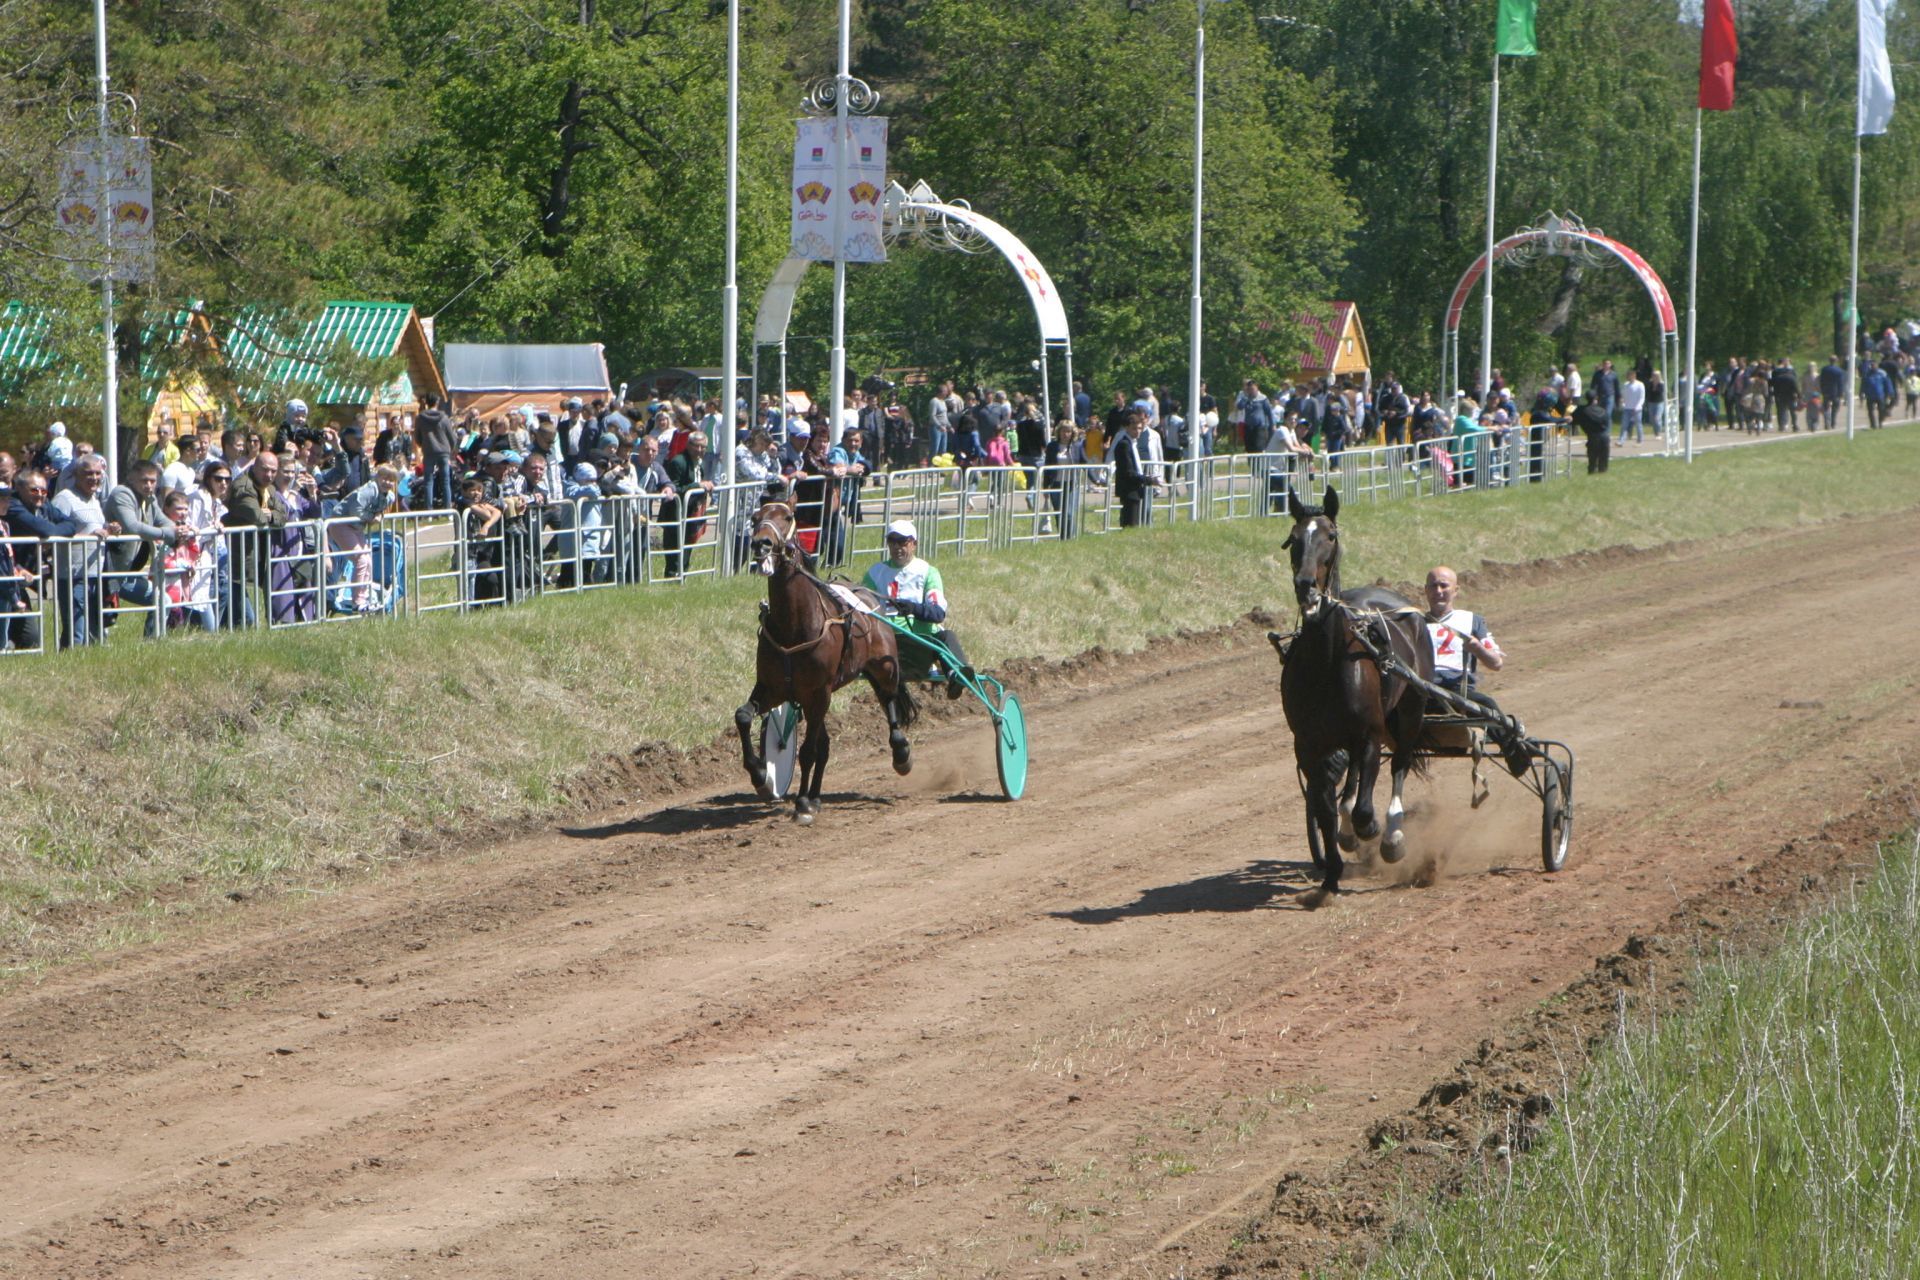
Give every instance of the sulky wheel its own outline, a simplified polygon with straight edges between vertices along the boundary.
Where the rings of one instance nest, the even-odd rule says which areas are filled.
[[[1549,759],[1543,761],[1542,808],[1542,856],[1544,870],[1556,873],[1564,867],[1569,848],[1573,820],[1570,787],[1563,777],[1561,766]]]
[[[1026,786],[1029,763],[1026,721],[1019,700],[1011,691],[1005,691],[1001,704],[994,712],[994,724],[996,736],[996,762],[1003,793],[1009,801],[1020,800]]]
[[[785,799],[794,779],[801,732],[801,713],[798,704],[790,702],[775,707],[763,718],[762,747],[765,770],[764,779],[775,800]]]

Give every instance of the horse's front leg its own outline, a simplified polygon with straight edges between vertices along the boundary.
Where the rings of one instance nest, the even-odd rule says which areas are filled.
[[[1361,841],[1354,829],[1352,818],[1360,774],[1354,757],[1348,752],[1340,752],[1336,758],[1341,762],[1339,767],[1343,775],[1338,798],[1338,845],[1344,852],[1354,852],[1359,848]]]
[[[1381,759],[1381,747],[1377,740],[1370,738],[1355,754],[1354,780],[1357,785],[1357,793],[1354,798],[1353,827],[1355,835],[1362,841],[1371,841],[1379,837],[1381,830],[1374,806],[1374,796]]]
[[[767,777],[767,764],[754,739],[754,721],[773,710],[773,693],[764,683],[757,683],[748,701],[736,710],[734,720],[741,741],[743,765],[758,796],[764,800],[774,799]]]
[[[819,806],[817,798],[825,762],[826,708],[818,704],[826,699],[810,698],[801,704],[805,720],[805,734],[798,756],[799,774],[794,787],[795,821],[803,825],[811,824]]]
[[[1341,753],[1336,753],[1306,766],[1309,845],[1323,874],[1322,886],[1306,901],[1309,907],[1317,906],[1330,894],[1337,893],[1344,866],[1338,842],[1339,826],[1338,796],[1347,759]]]

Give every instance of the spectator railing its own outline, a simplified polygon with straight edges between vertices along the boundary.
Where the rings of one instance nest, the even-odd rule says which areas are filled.
[[[687,497],[617,495],[514,504],[489,531],[470,513],[442,509],[388,513],[366,525],[336,517],[314,517],[271,529],[234,526],[200,532],[192,555],[163,546],[149,551],[140,567],[115,570],[111,560],[139,561],[137,537],[3,540],[37,576],[24,608],[0,602],[0,651],[30,654],[132,632],[157,636],[202,629],[277,629],[351,620],[506,607],[539,596],[730,575],[740,571],[763,485],[744,483]],[[817,498],[797,504],[826,570],[856,569],[885,555],[884,530],[893,519],[911,519],[928,559],[986,554],[1016,546],[1113,533],[1122,527],[1123,507],[1108,463],[1095,462],[1032,467],[919,468],[864,476],[856,486],[836,479],[840,502],[830,515]],[[1290,492],[1316,504],[1331,484],[1346,503],[1393,501],[1563,478],[1573,471],[1572,441],[1563,428],[1521,426],[1505,432],[1350,450],[1333,455],[1233,454],[1156,464],[1164,482],[1147,495],[1143,524],[1284,517]]]

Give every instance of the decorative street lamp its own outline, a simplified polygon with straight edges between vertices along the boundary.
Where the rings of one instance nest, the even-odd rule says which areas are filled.
[[[1195,103],[1195,129],[1192,226],[1191,233],[1192,280],[1189,321],[1190,328],[1188,393],[1185,414],[1189,457],[1197,460],[1201,455],[1201,436],[1199,426],[1202,340],[1201,336],[1202,224],[1204,140],[1205,54],[1205,17],[1210,0],[1196,0],[1197,11],[1194,91]],[[1194,487],[1195,515],[1197,519],[1200,486],[1197,481]]]

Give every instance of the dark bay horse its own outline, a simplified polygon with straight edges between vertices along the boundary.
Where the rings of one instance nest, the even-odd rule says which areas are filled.
[[[917,707],[902,673],[895,632],[884,622],[845,603],[808,569],[806,553],[794,539],[795,511],[787,502],[769,501],[755,513],[749,547],[752,568],[768,577],[768,598],[760,619],[755,684],[749,700],[734,713],[743,748],[743,763],[760,797],[771,800],[765,762],[753,738],[753,722],[787,701],[798,703],[805,718],[805,735],[798,757],[800,771],[794,790],[795,821],[810,823],[818,810],[830,745],[826,721],[833,691],[864,675],[887,717],[894,770],[903,776],[911,770],[911,749],[904,730],[915,720]]]
[[[1306,799],[1309,849],[1324,872],[1322,895],[1337,892],[1343,867],[1340,850],[1380,836],[1383,859],[1397,862],[1404,852],[1403,787],[1408,772],[1418,767],[1426,697],[1405,679],[1383,674],[1368,650],[1388,650],[1423,679],[1432,680],[1432,650],[1419,609],[1397,594],[1378,588],[1340,589],[1339,493],[1329,488],[1321,508],[1309,507],[1290,494],[1289,510],[1294,522],[1288,541],[1295,593],[1302,615],[1301,630],[1284,656],[1282,699]],[[1383,837],[1373,798],[1383,748],[1391,742],[1392,795]],[[1342,810],[1351,802],[1351,837],[1341,830]]]

